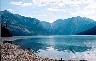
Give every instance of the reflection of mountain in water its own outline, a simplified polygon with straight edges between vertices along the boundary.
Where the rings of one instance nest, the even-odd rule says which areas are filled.
[[[38,52],[40,50],[50,50],[50,48],[47,48],[52,46],[54,49],[54,50],[61,51],[65,51],[65,50],[73,52],[73,53],[78,52],[83,52],[91,49],[92,48],[87,46],[83,43],[86,42],[86,43],[91,41],[91,43],[93,39],[91,40],[91,39],[93,37],[90,37],[89,36],[87,37],[83,38],[85,37],[82,38],[81,36],[81,39],[79,35],[78,39],[76,35],[76,38],[72,37],[67,38],[69,37],[63,38],[65,37],[60,38],[62,37],[50,38],[43,38],[45,37],[39,38],[34,38],[24,39],[13,41],[14,44],[18,44],[23,48],[29,48],[35,51],[36,52]],[[90,38],[90,40],[88,40],[88,38],[89,37]],[[51,49],[52,51],[52,48]]]
[[[21,46],[21,48],[26,49],[27,48],[29,49],[29,48],[35,51],[35,52],[38,52],[39,51],[39,49],[44,49],[44,47],[46,47],[46,44],[43,44],[35,41],[35,39],[26,39],[25,41],[24,39],[20,39],[12,42],[13,44],[19,44]],[[31,40],[34,40],[34,41]],[[35,41],[35,42],[34,41]]]

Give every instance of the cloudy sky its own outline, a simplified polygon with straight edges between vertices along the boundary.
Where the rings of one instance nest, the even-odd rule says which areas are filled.
[[[1,11],[3,10],[7,10],[15,14],[19,14],[27,17],[31,17],[36,18],[42,21],[52,22],[58,19],[67,19],[67,18],[79,16],[84,17],[90,18],[94,20],[96,20],[96,0],[0,0],[1,6]]]

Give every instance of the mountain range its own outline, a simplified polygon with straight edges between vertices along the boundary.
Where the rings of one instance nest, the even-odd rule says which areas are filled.
[[[6,10],[5,11],[1,11],[0,13],[1,21],[2,26],[3,25],[7,24],[7,27],[10,32],[10,34],[11,32],[13,36],[23,36],[23,35],[25,36],[30,35],[28,36],[33,35],[39,35],[40,34],[41,35],[46,34],[45,31],[45,29],[43,28],[41,23],[39,22],[41,21],[35,18],[26,17],[16,14],[14,14]]]
[[[77,34],[76,35],[81,33],[82,32],[89,30],[88,32],[92,33],[91,32],[89,29],[91,29],[96,30],[96,21],[93,20],[85,17],[81,17],[79,16],[66,19],[58,19],[52,23],[47,22],[38,20],[39,19],[33,18],[22,16],[18,14],[14,14],[6,10],[4,11],[0,11],[1,23],[4,27],[5,24],[7,24],[7,27],[10,32],[12,35],[13,36],[24,36],[39,35],[73,35]],[[94,32],[96,32],[95,30]]]

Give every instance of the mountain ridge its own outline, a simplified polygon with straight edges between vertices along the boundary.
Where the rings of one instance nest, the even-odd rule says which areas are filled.
[[[17,36],[30,35],[35,35],[42,34],[45,32],[41,32],[45,30],[42,26],[39,20],[35,18],[26,17],[19,15],[18,16],[9,12],[5,10],[5,11],[0,12],[1,20],[1,24],[7,24],[8,26],[9,31],[13,34],[11,35]]]
[[[96,25],[96,21],[93,20],[85,17],[81,17],[79,16],[66,19],[59,19],[55,21],[52,23],[47,22],[38,20],[39,19],[28,17],[22,16],[18,14],[14,14],[6,10],[4,11],[0,11],[1,20],[1,24],[7,23],[9,28],[8,28],[9,30],[12,34],[13,35],[17,36],[18,34],[18,36],[23,35],[74,35],[80,32],[86,31],[86,30],[90,29]]]

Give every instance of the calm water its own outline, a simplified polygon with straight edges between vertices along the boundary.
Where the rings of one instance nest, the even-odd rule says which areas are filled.
[[[62,58],[66,60],[69,59],[77,59],[77,60],[81,59],[79,60],[83,59],[91,61],[96,61],[96,36],[28,36],[16,37],[16,36],[12,38],[14,39],[15,37],[15,41],[13,41],[14,44],[18,44],[23,48],[29,48],[35,51],[35,54],[39,55],[37,56],[46,57],[59,59]],[[17,37],[17,41],[16,39]]]

